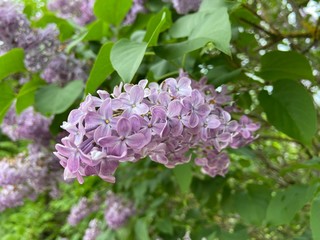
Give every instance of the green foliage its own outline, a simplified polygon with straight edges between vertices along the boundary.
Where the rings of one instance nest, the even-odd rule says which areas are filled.
[[[24,50],[19,48],[16,48],[9,51],[0,57],[0,81],[11,74],[25,71],[25,68],[23,60],[24,60]]]
[[[83,83],[82,80],[72,81],[63,88],[61,88],[56,85],[48,85],[40,88],[36,93],[35,97],[36,101],[35,104],[35,108],[41,113],[45,115],[49,115],[62,113],[68,109],[80,95],[83,90]]]
[[[276,226],[283,224],[289,224],[295,215],[305,204],[311,200],[315,192],[316,188],[314,185],[309,186],[305,185],[294,185],[289,187],[283,191],[278,191],[271,201],[269,205],[267,210],[266,221],[271,224]]]
[[[9,83],[4,82],[0,82],[0,123],[1,123],[6,113],[10,107],[15,98],[15,94],[12,89],[12,88]]]
[[[182,193],[188,193],[189,191],[192,180],[192,171],[190,163],[189,164],[185,164],[177,166],[173,169],[176,179]]]
[[[16,103],[16,110],[19,115],[24,109],[25,109],[28,107],[33,105],[35,101],[35,93],[37,89],[45,84],[46,83],[42,80],[36,77],[35,78],[23,85],[18,94],[16,98],[17,98]]]
[[[98,18],[103,20],[109,23],[117,26],[122,22],[130,8],[132,4],[132,0],[107,0],[109,1],[101,0],[96,0],[94,7],[94,12],[97,17]]]
[[[294,81],[286,80],[280,80],[274,83],[272,94],[270,96],[266,91],[262,91],[259,95],[259,100],[267,115],[268,121],[281,131],[294,138],[306,144],[309,144],[315,133],[317,128],[317,120],[316,111],[313,103],[312,98],[305,88],[301,84]]]
[[[273,81],[281,79],[289,79],[298,80],[305,79],[314,80],[314,78],[310,64],[306,57],[294,51],[282,52],[284,51],[271,51],[261,57],[261,69],[258,75],[264,79],[268,81]]]
[[[319,219],[320,213],[320,200],[319,193],[315,198],[312,203],[311,210],[310,220],[310,224],[312,232],[313,240],[320,239],[320,227],[319,229],[320,223],[320,217]]]
[[[90,93],[94,93],[95,91],[105,80],[114,70],[110,60],[110,55],[113,44],[112,42],[106,42],[101,48],[98,54],[95,62],[90,73],[86,86],[85,92],[86,94]]]
[[[127,39],[122,39],[115,43],[111,50],[110,59],[111,57],[111,62],[114,68],[118,73],[124,82],[130,83],[132,79],[140,65],[143,59],[145,52],[147,48],[147,44],[143,42],[141,43],[131,41]]]

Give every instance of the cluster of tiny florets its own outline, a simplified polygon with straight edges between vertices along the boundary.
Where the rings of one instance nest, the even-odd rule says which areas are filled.
[[[48,9],[57,13],[58,16],[65,19],[71,19],[76,23],[82,26],[87,24],[91,22],[95,19],[95,17],[93,13],[93,7],[95,0],[53,0],[48,3]]]
[[[59,52],[60,41],[58,39],[59,32],[56,26],[52,23],[43,29],[32,29],[29,21],[24,14],[21,6],[8,2],[1,4],[0,2],[0,55],[1,55],[14,48],[23,48],[25,53],[24,63],[28,71],[34,73],[42,72],[41,76],[49,83],[57,83],[61,85],[73,80],[85,80],[87,76],[83,69],[83,64],[78,60],[71,56]]]
[[[115,87],[112,95],[105,91],[98,91],[98,97],[88,96],[78,109],[74,109],[69,113],[68,121],[63,123],[62,127],[70,134],[62,140],[62,144],[57,144],[55,154],[60,160],[60,164],[65,168],[64,175],[65,179],[72,178],[77,178],[79,182],[83,183],[83,176],[96,175],[109,182],[115,182],[114,173],[120,162],[135,162],[148,156],[151,160],[171,168],[190,161],[190,150],[197,151],[201,158],[195,159],[195,163],[200,166],[204,172],[212,176],[225,174],[229,164],[228,156],[220,151],[228,147],[239,147],[253,140],[253,133],[260,127],[245,117],[240,122],[231,119],[231,115],[222,107],[231,99],[223,92],[217,92],[213,86],[207,85],[203,82],[196,82],[183,75],[176,79],[172,78],[167,79],[160,84],[152,83],[147,87],[147,80],[141,80],[137,85],[127,84]]]
[[[38,149],[35,153],[29,152],[28,156],[21,154],[13,158],[5,158],[0,161],[0,212],[8,208],[12,208],[23,204],[25,199],[29,199],[34,200],[40,193],[49,192],[51,197],[56,197],[59,195],[59,191],[57,183],[60,181],[61,175],[59,167],[55,158],[53,155],[44,149],[41,149],[41,153]]]

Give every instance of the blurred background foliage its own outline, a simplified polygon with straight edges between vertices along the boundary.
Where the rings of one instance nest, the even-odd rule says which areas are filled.
[[[168,77],[177,75],[181,67],[197,80],[205,75],[216,88],[225,83],[240,111],[232,116],[237,120],[243,112],[260,124],[259,137],[247,147],[227,150],[231,158],[230,171],[223,177],[211,178],[202,174],[189,164],[171,170],[147,160],[143,160],[134,164],[126,163],[116,172],[117,182],[113,185],[94,177],[89,177],[84,184],[60,182],[61,196],[54,200],[44,193],[35,201],[28,200],[23,206],[3,211],[0,216],[0,235],[2,240],[19,239],[81,239],[91,218],[99,218],[102,233],[98,239],[180,239],[190,230],[191,239],[225,240],[238,239],[273,240],[290,239],[297,240],[320,239],[320,220],[319,216],[320,202],[319,188],[320,164],[320,136],[318,127],[320,96],[320,56],[319,39],[320,35],[319,2],[311,0],[292,0],[206,1],[200,12],[212,9],[213,14],[199,20],[193,15],[180,16],[172,8],[170,4],[152,0],[146,2],[148,13],[139,14],[133,25],[120,25],[125,15],[109,19],[103,12],[103,8],[95,7],[96,21],[81,27],[72,22],[58,17],[46,9],[46,1],[24,0],[24,11],[34,27],[43,27],[50,23],[56,23],[60,31],[63,51],[68,52],[85,61],[90,74],[86,87],[80,84],[66,91],[64,95],[70,95],[76,89],[94,94],[97,88],[110,90],[122,80],[134,83],[145,78],[151,81],[160,81]],[[82,197],[93,198],[94,193],[102,197],[110,190],[134,202],[137,212],[126,225],[118,230],[109,230],[103,218],[104,203],[75,227],[69,226],[66,220],[71,208]],[[55,134],[61,131],[59,127],[70,111],[80,103],[82,95],[78,92],[67,102],[61,97],[66,109],[54,109],[39,100],[45,95],[40,83],[34,94],[36,110],[47,115],[55,115],[50,129]],[[118,41],[125,38],[143,45],[144,36],[149,36],[148,47],[125,58],[110,57],[110,50],[115,44],[119,47],[118,51],[126,51]],[[25,150],[27,143],[21,141],[12,143],[3,133],[0,137],[0,157],[12,156]],[[12,79],[6,83],[14,93],[9,102],[18,98],[22,88]],[[230,22],[219,22],[226,7]],[[128,75],[128,68],[132,68],[134,75]],[[4,88],[0,88],[0,94],[4,94]],[[24,75],[34,75],[24,71]],[[5,111],[2,104],[1,115]],[[123,4],[131,1],[122,0]]]

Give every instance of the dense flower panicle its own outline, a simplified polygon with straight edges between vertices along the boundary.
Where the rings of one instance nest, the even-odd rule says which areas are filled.
[[[124,21],[125,26],[126,25],[133,24],[136,19],[138,14],[146,12],[147,10],[145,6],[145,0],[133,0],[133,4],[131,8]]]
[[[58,54],[57,56],[53,57],[51,61],[50,61],[42,73],[41,76],[46,82],[51,83],[55,83],[59,85],[63,85],[73,80],[82,80],[84,81],[87,77],[86,73],[84,72],[82,63],[78,60],[76,59],[72,56],[68,56],[64,54]]]
[[[195,163],[202,167],[202,171],[212,176],[222,175],[226,173],[229,163],[228,157],[220,152],[228,146],[237,147],[248,143],[254,139],[253,134],[259,127],[244,116],[238,122],[231,119],[231,115],[223,107],[230,100],[223,87],[221,92],[216,91],[213,86],[208,86],[203,78],[199,83],[192,80],[183,73],[178,79],[170,78],[160,84],[152,83],[147,88],[147,80],[142,80],[136,85],[128,84],[117,86],[111,95],[105,91],[98,91],[98,97],[89,95],[78,109],[71,111],[67,121],[61,126],[70,134],[62,140],[62,144],[57,144],[55,154],[60,160],[60,164],[65,168],[64,175],[65,179],[72,178],[77,178],[79,182],[83,183],[83,176],[96,175],[109,182],[115,182],[114,173],[120,162],[131,161],[137,161],[147,156],[152,160],[173,169],[176,165],[189,162],[190,158],[186,153],[192,149],[201,152],[202,158]]]
[[[68,224],[75,226],[81,221],[85,218],[90,214],[98,210],[100,205],[102,201],[98,195],[95,195],[93,199],[92,200],[88,200],[86,197],[82,197],[71,209],[71,211],[67,219]]]
[[[49,127],[52,120],[43,116],[40,114],[34,111],[33,107],[26,108],[19,116],[15,110],[15,104],[13,104],[7,113],[2,122],[1,127],[2,132],[12,139],[14,141],[21,139],[26,139],[35,141],[37,143],[45,145],[50,141],[51,135],[49,131]]]
[[[201,2],[201,0],[171,0],[176,11],[180,14],[186,14],[190,12],[197,11],[199,9]]]
[[[86,229],[85,234],[83,238],[83,240],[94,240],[98,237],[101,232],[100,228],[99,227],[99,221],[96,219],[94,219],[90,221],[89,224],[88,228]]]
[[[59,17],[66,19],[71,19],[78,24],[82,26],[87,24],[93,21],[95,18],[93,11],[93,8],[95,0],[53,0],[48,3],[48,8],[49,10],[57,12]]]
[[[20,46],[21,42],[25,41],[32,31],[30,27],[30,24],[26,17],[23,13],[23,6],[10,2],[0,2],[0,41],[9,49],[15,47]]]
[[[53,55],[57,54],[59,43],[58,39],[57,39],[59,32],[56,26],[50,23],[45,29],[41,29],[37,31],[37,32],[33,34],[34,38],[33,40],[23,46],[25,50],[25,57],[24,61],[27,69],[32,72],[38,72],[42,70],[48,63]]]
[[[72,207],[71,211],[68,217],[67,221],[70,225],[75,226],[83,219],[91,213],[91,210],[88,201],[88,199],[84,197],[82,197],[78,203]]]
[[[56,165],[57,161],[54,156],[46,149],[39,146],[35,148],[41,148],[41,154],[39,151],[35,152],[30,152],[28,156],[21,154],[12,159],[2,159],[0,162],[0,173],[0,211],[10,208],[18,206],[23,204],[25,199],[35,200],[38,195],[39,194],[46,191],[53,197],[58,197],[59,192],[57,183],[61,180],[61,169],[56,169]]]
[[[135,212],[135,210],[133,206],[133,203],[129,202],[127,202],[123,199],[120,197],[115,195],[115,194],[108,192],[107,198],[106,201],[107,206],[104,214],[107,225],[112,229],[117,229],[125,225],[128,220]]]

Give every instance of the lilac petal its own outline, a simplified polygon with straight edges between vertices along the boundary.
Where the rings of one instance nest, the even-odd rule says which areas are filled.
[[[88,131],[94,130],[95,129],[100,125],[104,122],[103,121],[102,116],[101,116],[96,112],[88,112],[85,118],[85,129]]]
[[[171,128],[171,132],[174,137],[180,136],[181,135],[183,131],[183,127],[182,123],[178,120],[176,121],[174,120],[172,125]]]
[[[241,132],[241,136],[242,134],[243,138],[247,139],[251,137],[251,132],[246,129],[243,129]]]
[[[207,116],[210,112],[210,108],[207,104],[203,104],[199,106],[197,110],[197,114],[201,116]]]
[[[84,170],[85,177],[86,176],[97,175],[98,173],[96,166],[86,166]]]
[[[199,117],[194,113],[195,112],[191,113],[189,120],[189,124],[191,128],[195,128],[199,123]]]
[[[98,140],[98,144],[102,147],[113,147],[118,144],[120,140],[119,137],[113,136],[109,136],[101,138]]]
[[[179,116],[181,112],[182,106],[182,105],[179,100],[173,100],[173,101],[169,103],[168,108],[168,113],[167,111],[168,117],[172,118],[171,117]]]
[[[144,92],[141,86],[137,85],[133,86],[130,90],[130,102],[135,104],[136,103],[140,103],[142,100],[144,96]]]
[[[166,125],[166,123],[155,123],[154,125],[153,123],[153,128],[152,128],[155,133],[161,136],[161,134],[163,131]]]
[[[111,149],[110,154],[113,155],[121,157],[121,158],[125,156],[126,154],[127,156],[127,146],[124,141],[118,141],[115,146]]]
[[[103,116],[105,120],[111,118],[113,113],[111,102],[111,99],[106,99],[101,105],[100,110],[99,108],[99,113]]]
[[[138,103],[137,102],[136,107],[132,108],[134,109],[134,113],[138,114],[140,115],[145,114],[149,111],[149,107],[144,103]]]
[[[71,155],[74,150],[66,146],[60,144],[56,144],[55,149],[56,147],[56,149],[59,153],[60,154],[67,157]]]
[[[71,173],[75,173],[79,170],[80,164],[80,160],[78,156],[76,155],[78,154],[71,154],[73,155],[68,158],[67,167]]]
[[[217,118],[216,116],[212,115],[208,117],[207,120],[207,127],[211,129],[213,129],[218,128],[221,124],[221,123]]]
[[[238,121],[232,120],[234,121],[230,121],[228,124],[228,127],[229,131],[233,131],[232,132],[237,130],[238,126],[239,126],[237,122]]]
[[[95,130],[94,135],[94,141],[97,142],[100,140],[98,139],[111,135],[111,127],[110,129],[109,125],[105,124],[100,126]]]
[[[129,120],[131,124],[132,128],[132,131],[135,132],[139,131],[141,127],[141,121],[145,121],[142,119],[143,120],[139,119],[142,117],[138,118],[140,117],[136,115],[134,115],[130,117]]]
[[[138,133],[127,137],[126,140],[126,144],[132,148],[133,150],[136,149],[140,149],[146,145],[147,144],[145,140],[146,140],[146,138],[142,133]]]
[[[202,128],[201,131],[200,136],[201,134],[201,138],[203,141],[207,141],[208,137],[208,132],[207,128]]]
[[[121,109],[123,106],[123,100],[121,99],[112,99],[112,109],[115,110]]]
[[[191,80],[188,78],[185,77],[181,78],[178,82],[179,95],[180,94],[186,96],[190,96],[190,95],[192,91],[191,84]]]
[[[258,124],[252,123],[248,123],[250,124],[246,125],[246,129],[248,129],[250,131],[255,131],[259,129],[260,127],[260,125]]]
[[[132,128],[131,124],[129,120],[125,118],[121,118],[121,120],[120,118],[117,124],[117,131],[120,137],[121,136],[128,136],[131,132]]]
[[[199,166],[203,166],[207,165],[208,159],[206,158],[196,158],[195,160],[195,164]]]
[[[224,142],[229,142],[231,140],[231,136],[230,133],[223,133],[219,135],[218,136],[218,140]]]
[[[191,94],[191,101],[194,105],[198,105],[204,102],[204,99],[200,92],[197,90],[193,90]]]
[[[72,110],[69,114],[68,118],[68,122],[73,123],[71,124],[75,123],[78,123],[81,118],[84,114],[83,112],[78,109],[76,109]]]
[[[151,122],[155,122],[157,118],[158,119],[163,119],[163,121],[166,117],[166,110],[165,112],[164,108],[160,107],[154,107],[152,110],[152,117]]]

